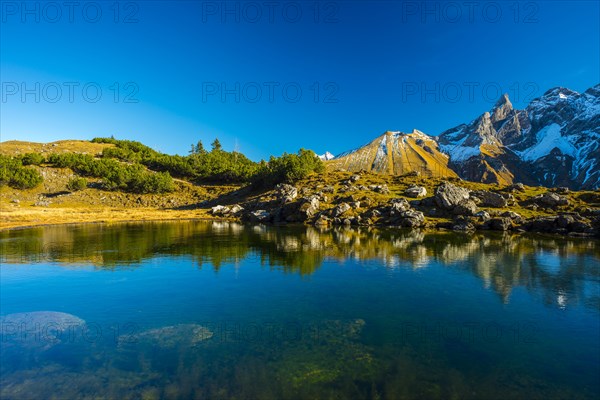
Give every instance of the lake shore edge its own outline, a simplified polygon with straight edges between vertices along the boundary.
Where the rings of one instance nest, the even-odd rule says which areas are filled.
[[[241,217],[227,217],[211,215],[210,210],[203,209],[181,210],[146,208],[148,209],[108,208],[47,208],[29,207],[12,210],[1,209],[0,232],[39,228],[50,226],[112,224],[139,223],[211,221],[216,222],[232,222],[250,225],[261,224],[269,226],[314,226],[319,229],[327,229],[336,227],[385,229],[394,228],[405,230],[414,229],[427,232],[451,232],[472,234],[497,231],[489,228],[478,228],[458,231],[452,228],[450,222],[433,222],[421,227],[404,227],[396,224],[356,225],[351,226],[341,225],[317,225],[302,223],[244,221]],[[514,229],[505,232],[513,234],[542,234],[553,237],[600,239],[599,234],[570,232],[566,233],[548,232],[537,230]]]

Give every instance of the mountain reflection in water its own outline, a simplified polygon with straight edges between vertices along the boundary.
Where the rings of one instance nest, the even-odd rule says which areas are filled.
[[[493,289],[504,303],[509,303],[511,292],[515,287],[521,286],[541,296],[545,304],[564,309],[571,304],[582,304],[586,307],[600,310],[600,296],[596,290],[586,290],[585,279],[597,281],[600,276],[600,242],[596,240],[528,235],[481,233],[472,235],[446,232],[427,232],[376,228],[354,229],[347,228],[319,229],[312,227],[267,227],[262,225],[248,226],[233,222],[200,222],[172,222],[130,223],[106,225],[62,225],[0,232],[0,263],[28,263],[45,261],[73,267],[89,265],[103,269],[134,268],[145,260],[162,256],[188,256],[201,268],[212,267],[217,273],[223,265],[241,266],[246,258],[258,258],[261,265],[303,275],[311,275],[327,260],[377,261],[379,265],[391,270],[399,268],[419,269],[437,263],[447,267],[469,272],[480,279],[485,287]]]

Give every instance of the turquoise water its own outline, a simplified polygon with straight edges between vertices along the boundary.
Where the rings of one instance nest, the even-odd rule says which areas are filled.
[[[73,398],[158,399],[198,398],[275,399],[287,398],[452,399],[583,399],[600,397],[600,245],[599,241],[535,236],[423,233],[394,230],[318,230],[311,228],[244,226],[234,223],[182,222],[133,224],[61,226],[0,232],[0,307],[1,336],[0,399]]]

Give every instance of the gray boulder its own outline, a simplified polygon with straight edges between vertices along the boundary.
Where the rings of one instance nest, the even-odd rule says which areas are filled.
[[[390,192],[388,186],[385,184],[381,185],[370,185],[369,188],[371,190],[378,193],[385,194],[389,194]]]
[[[247,219],[251,222],[267,222],[269,221],[271,216],[269,212],[265,210],[254,210],[256,211],[252,211],[247,214]]]
[[[559,194],[551,192],[547,192],[538,198],[537,197],[537,202],[542,205],[553,208],[555,207],[568,205],[569,203],[568,199],[564,196],[560,196]]]
[[[402,198],[396,198],[398,199],[393,199],[391,200],[390,209],[390,214],[391,216],[395,216],[410,209],[410,205],[406,199]]]
[[[509,230],[512,226],[512,222],[510,218],[506,217],[501,217],[497,218],[494,218],[488,221],[488,225],[489,229],[499,231],[505,231]]]
[[[471,216],[475,215],[479,210],[478,210],[477,206],[474,201],[470,200],[463,200],[457,205],[452,209],[452,213],[456,215],[460,215]]]
[[[456,186],[448,182],[444,182],[436,188],[435,195],[435,201],[438,206],[447,210],[451,210],[455,207],[459,205],[462,201],[469,200],[470,196],[469,191],[464,188]]]
[[[297,197],[298,193],[298,189],[292,185],[286,184],[278,184],[276,187],[278,197],[283,204],[288,203],[292,201]]]
[[[324,215],[320,215],[318,219],[314,222],[315,226],[324,227],[330,225],[331,222],[329,218]]]
[[[332,210],[332,216],[334,217],[338,217],[342,215],[351,209],[351,206],[347,203],[342,203],[338,205]]]
[[[403,211],[400,215],[400,226],[414,228],[423,226],[425,223],[425,218],[422,212],[411,210]]]
[[[319,200],[317,196],[311,196],[305,199],[303,203],[300,206],[298,212],[300,216],[300,219],[305,220],[314,216],[318,212],[320,204]]]
[[[521,183],[515,183],[505,188],[506,191],[513,192],[524,192],[525,190],[525,186]]]
[[[506,207],[508,203],[507,199],[500,194],[488,191],[480,190],[482,191],[476,191],[471,194],[471,196],[476,197],[480,200],[480,206],[487,207],[501,208]]]
[[[405,190],[405,195],[408,197],[415,198],[424,197],[427,195],[427,191],[425,187],[413,185]]]

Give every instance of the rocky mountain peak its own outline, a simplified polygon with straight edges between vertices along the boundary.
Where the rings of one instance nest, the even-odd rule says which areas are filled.
[[[491,112],[491,121],[494,123],[506,119],[513,110],[513,106],[509,98],[508,94],[504,93],[501,97],[497,102],[493,108]]]
[[[479,181],[486,175],[493,181],[517,181],[533,185],[557,186],[568,186],[574,188],[596,188],[600,186],[600,85],[596,85],[581,94],[568,88],[558,87],[549,90],[534,100],[523,110],[515,110],[506,94],[501,97],[490,112],[486,112],[468,125],[462,124],[443,132],[439,137],[440,148],[450,156],[451,166],[465,179]]]

